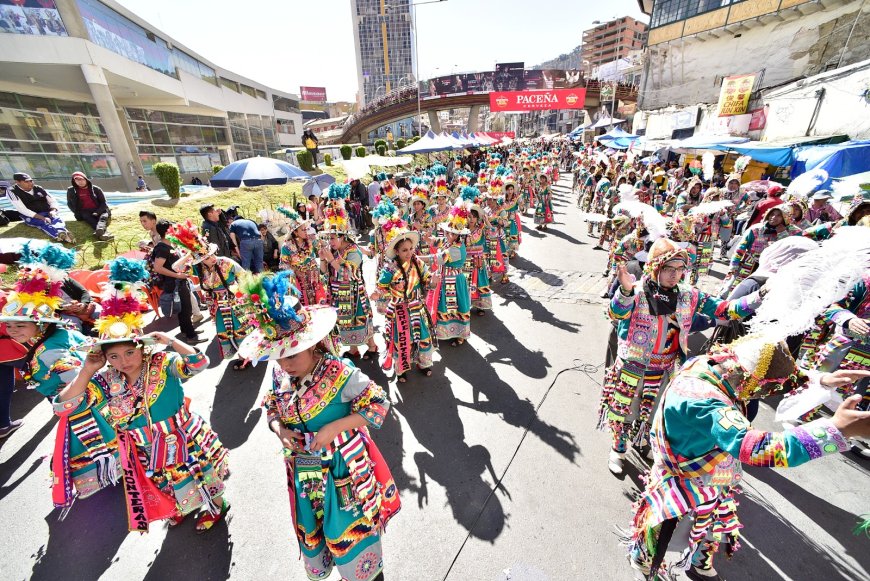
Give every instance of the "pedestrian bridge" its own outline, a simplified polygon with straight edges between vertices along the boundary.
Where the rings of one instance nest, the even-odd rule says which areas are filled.
[[[403,87],[366,106],[360,113],[349,116],[343,128],[339,143],[367,143],[369,132],[387,124],[416,115],[418,106],[416,87]],[[420,113],[428,113],[430,128],[437,133],[441,131],[436,113],[442,110],[469,107],[470,111],[468,132],[478,131],[478,113],[481,106],[489,106],[489,91],[480,91],[422,98],[420,105]],[[593,79],[585,79],[567,88],[586,88],[585,109],[594,109],[601,105],[601,82]],[[619,84],[615,98],[624,102],[637,102],[637,89],[635,85]]]

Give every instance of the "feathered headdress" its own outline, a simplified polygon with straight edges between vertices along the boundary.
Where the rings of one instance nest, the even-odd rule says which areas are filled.
[[[289,357],[325,340],[330,351],[334,352],[336,346],[327,338],[337,319],[336,311],[332,307],[321,306],[299,307],[299,291],[293,283],[294,273],[288,270],[275,274],[246,275],[240,279],[236,298],[241,311],[247,314],[248,323],[255,328],[239,346],[238,355],[254,362]]]
[[[406,222],[400,219],[396,219],[388,222],[383,228],[384,232],[385,246],[384,252],[387,259],[393,259],[396,255],[396,247],[402,240],[410,240],[415,248],[419,242],[419,233],[409,229]]]
[[[419,177],[421,178],[412,178],[411,199],[412,204],[417,201],[422,202],[426,207],[429,203],[429,187],[427,178]]]
[[[37,247],[31,242],[26,242],[21,249],[21,256],[18,262],[17,278],[12,291],[7,294],[7,301],[0,315],[0,321],[27,321],[37,323],[62,323],[62,319],[54,315],[63,302],[61,291],[62,284],[75,264],[76,250],[68,249],[58,244],[50,243]]]
[[[350,195],[350,184],[340,184],[334,181],[327,190],[327,196],[330,202],[341,201],[346,200]]]
[[[394,218],[398,218],[399,211],[389,198],[383,198],[378,204],[372,212],[372,218],[379,226],[383,226],[385,223]]]
[[[745,170],[748,165],[751,161],[751,156],[745,155],[736,159],[734,163],[734,172],[737,173],[742,174]]]
[[[95,344],[104,344],[139,340],[145,325],[143,313],[148,310],[146,283],[149,277],[145,261],[120,257],[109,263],[109,281],[105,283],[100,294],[102,311],[94,326],[99,336]]]
[[[287,230],[291,233],[301,226],[307,225],[311,222],[305,219],[293,208],[282,206],[280,206],[275,210],[286,219],[286,224]]]
[[[190,253],[193,259],[193,264],[197,264],[209,256],[214,255],[218,249],[216,244],[210,244],[207,239],[200,231],[198,226],[188,219],[184,222],[171,225],[167,233],[167,238],[173,246],[177,247]]]
[[[488,178],[489,174],[488,174],[486,162],[481,162],[479,167],[477,183],[478,187],[486,186],[488,182]]]
[[[439,227],[444,230],[459,235],[464,235],[469,233],[468,228],[468,222],[470,203],[462,200],[457,200],[456,204],[451,209],[449,215],[446,221],[440,223]]]
[[[323,237],[335,234],[347,237],[352,236],[347,212],[342,204],[336,203],[324,210],[324,221],[323,226],[318,235]]]
[[[440,164],[436,164],[433,168],[435,192],[434,191],[433,196],[443,196],[445,197],[449,195],[447,179],[447,168]]]

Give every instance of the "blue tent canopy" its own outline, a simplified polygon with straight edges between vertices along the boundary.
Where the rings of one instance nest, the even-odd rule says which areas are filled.
[[[851,175],[870,171],[870,139],[861,141],[852,141],[831,145],[820,145],[797,148],[795,152],[795,162],[791,171],[792,179],[812,169],[824,169],[829,175],[829,180],[820,185],[819,189],[830,188],[831,178],[841,178]]]
[[[311,176],[299,168],[283,161],[258,156],[237,161],[228,165],[212,177],[210,183],[212,187],[230,187],[271,185],[286,184],[290,179],[310,178]]]

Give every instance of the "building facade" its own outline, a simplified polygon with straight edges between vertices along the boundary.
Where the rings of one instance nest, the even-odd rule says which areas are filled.
[[[870,31],[870,5],[860,0],[705,0],[693,2],[668,0],[639,0],[640,8],[650,16],[650,29],[639,102],[640,109],[651,110],[672,106],[717,102],[723,77],[744,74],[756,74],[755,92],[780,86],[793,81],[870,59],[870,45],[866,41]]]
[[[582,69],[587,73],[596,67],[615,61],[626,56],[632,51],[642,49],[646,40],[647,28],[646,24],[631,17],[625,16],[596,26],[583,32],[580,58],[582,63]]]
[[[391,0],[387,2],[380,0],[350,0],[355,44],[358,81],[358,97],[360,108],[402,86],[416,84],[413,18],[413,6],[411,0]]]
[[[205,181],[211,174],[211,166],[258,155],[267,156],[278,147],[301,144],[302,121],[297,95],[278,91],[214,65],[111,0],[0,0],[0,179],[10,179],[13,172],[29,172],[42,186],[67,187],[73,171],[83,171],[109,190],[134,190],[138,174],[144,176],[151,187],[160,187],[150,168],[159,161],[177,163],[186,181],[196,175]]]

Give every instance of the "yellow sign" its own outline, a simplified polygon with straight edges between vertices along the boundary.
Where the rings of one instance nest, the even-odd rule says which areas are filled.
[[[749,102],[756,76],[756,74],[750,74],[748,75],[731,76],[723,79],[718,105],[718,117],[727,116],[741,115],[747,112]]]

